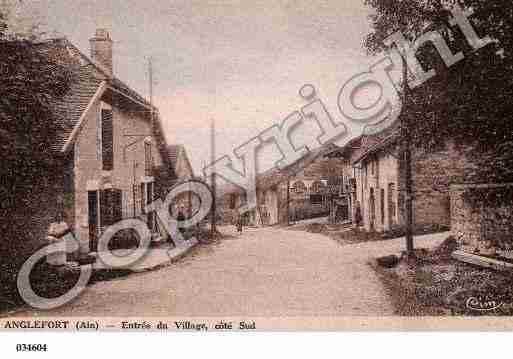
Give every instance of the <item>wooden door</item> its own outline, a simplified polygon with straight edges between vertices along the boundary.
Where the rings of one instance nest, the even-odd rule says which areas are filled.
[[[88,191],[88,213],[89,235],[89,250],[93,252],[97,250],[98,236],[98,191]]]

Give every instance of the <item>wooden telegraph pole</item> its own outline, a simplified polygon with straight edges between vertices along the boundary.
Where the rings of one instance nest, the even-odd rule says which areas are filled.
[[[148,61],[149,71],[149,81],[150,101],[150,118],[151,128],[150,132],[152,136],[153,135],[154,127],[154,119],[153,98],[153,84],[154,86],[153,79],[153,60],[151,56]]]
[[[216,189],[216,185],[215,170],[211,176],[211,186],[213,194],[213,198],[211,218],[211,233],[212,239],[215,239],[217,230],[216,229],[216,197],[217,193]],[[216,150],[215,137],[215,121],[213,118],[211,121],[211,163],[215,163],[215,154]]]
[[[406,246],[406,251],[409,258],[414,258],[413,226],[413,201],[412,178],[412,167],[411,144],[410,122],[409,105],[410,96],[409,95],[407,63],[405,57],[401,56],[403,65],[403,108],[404,110],[401,116],[401,134],[403,150],[402,151],[402,158],[404,167],[405,185],[405,196]]]
[[[290,178],[288,178],[287,181],[287,186],[286,201],[286,205],[287,219],[286,220],[287,226],[290,226]]]

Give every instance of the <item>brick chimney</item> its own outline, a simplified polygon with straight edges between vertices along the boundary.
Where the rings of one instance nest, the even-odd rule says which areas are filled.
[[[97,29],[94,37],[90,39],[91,58],[95,63],[100,65],[103,69],[108,71],[110,75],[113,75],[113,42],[110,37],[109,31],[106,29]]]

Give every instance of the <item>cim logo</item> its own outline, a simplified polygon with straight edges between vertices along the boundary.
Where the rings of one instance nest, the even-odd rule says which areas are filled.
[[[479,296],[470,297],[467,299],[465,304],[467,308],[471,310],[483,312],[492,311],[500,308],[504,304],[503,300],[491,298],[486,295],[477,295]]]

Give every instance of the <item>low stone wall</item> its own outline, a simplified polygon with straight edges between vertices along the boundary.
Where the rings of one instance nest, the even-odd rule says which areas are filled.
[[[498,250],[513,250],[513,182],[504,184],[459,184],[451,185],[450,193],[451,201],[451,229],[463,250],[471,252],[478,252],[482,254],[494,254]]]
[[[316,218],[329,215],[329,204],[324,205],[318,204],[312,204],[309,199],[304,199],[302,200],[297,200],[291,201],[290,208],[290,212],[291,220],[296,221]]]

